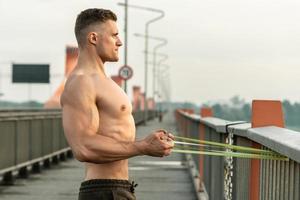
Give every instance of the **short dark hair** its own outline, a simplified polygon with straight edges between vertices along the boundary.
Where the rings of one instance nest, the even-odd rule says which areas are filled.
[[[80,46],[83,45],[82,37],[84,34],[83,30],[85,29],[92,24],[101,22],[102,23],[107,22],[105,21],[110,20],[117,21],[117,17],[115,13],[114,13],[110,10],[95,8],[89,8],[91,9],[87,9],[81,12],[77,17],[75,25],[75,34],[77,41]]]

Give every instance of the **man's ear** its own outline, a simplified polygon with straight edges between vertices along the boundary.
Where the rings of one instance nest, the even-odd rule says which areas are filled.
[[[98,38],[98,34],[95,32],[90,32],[88,35],[88,42],[95,45],[97,42]]]

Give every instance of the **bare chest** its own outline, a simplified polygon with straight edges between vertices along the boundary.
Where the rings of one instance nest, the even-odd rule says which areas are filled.
[[[129,115],[131,115],[132,111],[132,106],[128,97],[126,94],[116,83],[109,79],[110,80],[103,81],[97,90],[97,106],[99,111],[109,115],[112,117],[119,117]]]

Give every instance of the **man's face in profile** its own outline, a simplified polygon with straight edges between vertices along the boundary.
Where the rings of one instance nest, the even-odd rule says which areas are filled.
[[[111,20],[107,20],[106,22],[102,23],[99,27],[97,32],[98,36],[97,49],[98,54],[104,63],[106,61],[112,62],[115,62],[119,60],[118,50],[121,45],[122,47],[122,43],[120,39],[118,34],[119,34],[116,21]]]

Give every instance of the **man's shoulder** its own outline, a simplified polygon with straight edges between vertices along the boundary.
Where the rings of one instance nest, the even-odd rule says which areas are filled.
[[[67,80],[65,86],[64,92],[71,93],[76,92],[84,93],[88,92],[88,93],[93,91],[94,89],[95,81],[92,76],[84,74],[72,74]]]
[[[71,74],[68,78],[65,84],[64,90],[61,96],[61,105],[62,105],[67,102],[78,99],[81,97],[86,96],[94,96],[95,91],[94,89],[95,81],[92,76],[84,74]]]
[[[66,82],[65,86],[67,89],[71,89],[75,87],[77,88],[86,87],[92,87],[94,84],[94,80],[93,76],[86,74],[74,73],[69,76]]]

